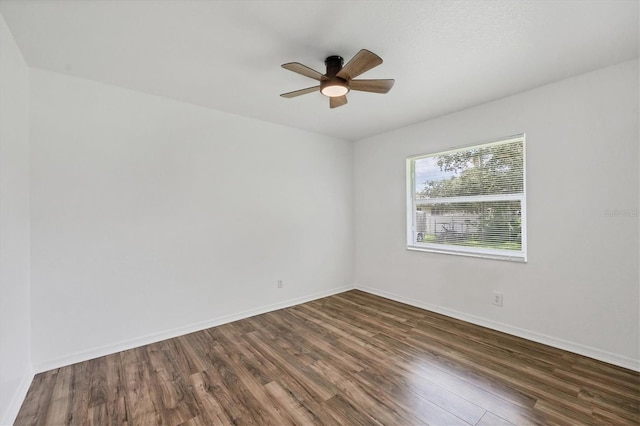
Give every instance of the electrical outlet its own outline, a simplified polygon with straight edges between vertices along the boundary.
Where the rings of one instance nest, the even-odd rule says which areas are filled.
[[[283,282],[282,280],[278,280],[277,283],[277,288],[283,288]]]
[[[503,293],[498,291],[494,291],[493,294],[493,304],[497,306],[503,306]]]

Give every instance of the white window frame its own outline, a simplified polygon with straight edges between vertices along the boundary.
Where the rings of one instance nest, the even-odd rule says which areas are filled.
[[[407,216],[407,250],[430,252],[503,260],[519,262],[527,262],[527,239],[526,176],[526,138],[524,133],[486,142],[457,148],[445,151],[427,154],[412,155],[406,159]],[[415,169],[415,162],[420,159],[448,154],[469,149],[516,142],[521,141],[523,145],[523,192],[519,194],[506,194],[479,196],[470,196],[441,198],[416,202]],[[435,205],[441,203],[449,203],[491,201],[512,201],[517,199],[521,204],[521,250],[515,250],[499,249],[419,242],[414,240],[416,225],[416,213],[418,205]]]

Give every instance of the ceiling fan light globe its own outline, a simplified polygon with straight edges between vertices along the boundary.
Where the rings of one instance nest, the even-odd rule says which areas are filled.
[[[349,91],[348,87],[345,86],[340,84],[335,84],[333,85],[327,85],[322,88],[321,91],[322,94],[328,97],[337,97],[342,96],[348,93]]]

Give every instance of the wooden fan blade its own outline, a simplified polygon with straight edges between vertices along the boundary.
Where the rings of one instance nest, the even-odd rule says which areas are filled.
[[[315,87],[311,87],[294,91],[285,93],[280,95],[281,97],[290,98],[296,97],[302,95],[320,90],[320,86],[313,86]]]
[[[393,87],[395,80],[391,79],[376,79],[372,80],[351,80],[349,84],[351,90],[363,91],[365,92],[382,93],[382,94],[386,93]]]
[[[341,96],[335,97],[330,97],[330,108],[336,108],[344,105],[347,104],[347,99],[345,95]]]
[[[365,49],[362,49],[335,75],[346,80],[350,80],[382,63],[383,61],[379,56]]]
[[[314,70],[300,63],[294,62],[290,63],[286,63],[281,66],[286,69],[316,80],[320,81],[324,75],[319,72]]]

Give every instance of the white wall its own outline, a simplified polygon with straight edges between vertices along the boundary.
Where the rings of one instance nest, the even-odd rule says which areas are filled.
[[[37,371],[116,351],[338,291],[353,284],[353,228],[352,143],[37,69],[31,69],[31,182],[33,361]],[[282,289],[276,288],[279,278],[285,283]]]
[[[1,14],[0,17],[0,292],[0,424],[12,424],[33,376],[31,368],[30,351],[29,222],[29,153],[28,102],[29,98],[28,69]]]
[[[584,75],[357,142],[354,149],[356,239],[355,280],[361,288],[413,304],[632,368],[640,369],[639,266],[639,224],[637,212],[639,205],[639,95],[638,61],[633,61]],[[490,140],[524,132],[527,136],[528,264],[408,251],[405,247],[405,158],[413,154],[428,153]],[[504,307],[496,307],[491,304],[493,289],[504,292]],[[604,209],[626,210],[631,216],[609,217]]]

